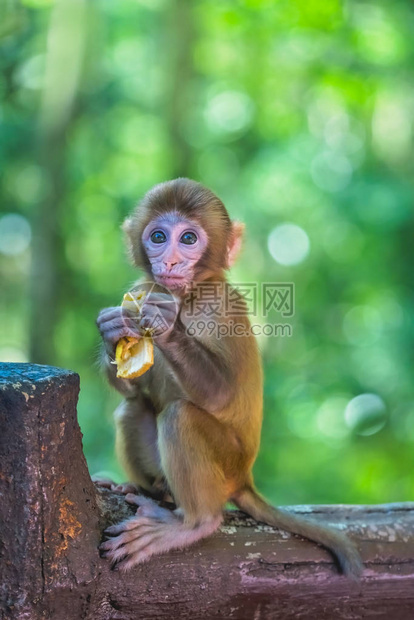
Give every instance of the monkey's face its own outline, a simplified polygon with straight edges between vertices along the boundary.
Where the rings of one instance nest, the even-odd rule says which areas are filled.
[[[154,218],[145,228],[142,235],[142,242],[150,264],[154,280],[160,284],[172,290],[185,290],[193,280],[196,265],[207,248],[208,242],[207,234],[200,224],[181,215],[177,212],[172,211]]]

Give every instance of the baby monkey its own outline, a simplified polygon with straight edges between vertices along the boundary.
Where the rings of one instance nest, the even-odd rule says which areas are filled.
[[[117,454],[132,483],[113,487],[126,493],[127,501],[137,506],[136,516],[105,530],[110,538],[101,544],[102,554],[124,571],[154,555],[176,548],[183,548],[213,533],[221,523],[223,506],[228,500],[257,520],[310,539],[326,547],[337,559],[343,573],[356,578],[362,571],[361,559],[352,542],[341,532],[271,506],[257,492],[253,484],[252,467],[258,452],[262,419],[262,372],[260,354],[246,312],[240,312],[240,297],[236,308],[231,305],[232,291],[226,281],[225,271],[233,265],[241,246],[243,224],[231,221],[222,201],[208,189],[191,180],[181,178],[158,185],[150,190],[123,226],[132,259],[155,284],[147,293],[138,319],[120,306],[101,310],[97,323],[104,345],[104,365],[110,383],[126,398],[115,412]],[[150,327],[154,338],[154,365],[143,376],[131,380],[117,378],[113,359],[117,342],[126,336],[139,337]],[[161,497],[163,492],[174,499],[177,510],[162,508],[148,496]],[[207,288],[215,291],[221,311],[215,312],[204,302]],[[191,321],[197,325],[208,324],[208,330],[190,330]],[[128,492],[137,488],[146,490],[145,496]],[[188,309],[197,307],[196,321]],[[176,303],[172,303],[166,289],[171,292]]]

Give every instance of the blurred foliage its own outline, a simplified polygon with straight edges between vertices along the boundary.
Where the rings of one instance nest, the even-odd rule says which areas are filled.
[[[413,152],[414,8],[411,0],[378,1],[298,0],[196,0],[93,0],[0,0],[0,167],[2,176],[0,206],[0,353],[2,361],[25,361],[43,346],[46,362],[74,369],[81,377],[79,415],[89,467],[123,478],[113,455],[112,412],[120,398],[107,387],[97,368],[98,336],[93,322],[100,308],[118,303],[136,275],[125,256],[119,225],[138,199],[155,183],[182,174],[198,179],[220,195],[232,215],[247,222],[246,250],[231,277],[237,282],[294,282],[297,306],[292,320],[276,314],[270,320],[292,325],[292,337],[261,338],[265,369],[265,414],[262,447],[255,470],[258,487],[275,503],[387,502],[413,499],[414,397],[414,281]]]

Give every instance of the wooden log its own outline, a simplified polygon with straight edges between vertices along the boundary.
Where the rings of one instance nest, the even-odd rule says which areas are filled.
[[[70,597],[74,616],[79,618],[82,608],[82,589],[95,580],[99,561],[96,550],[99,539],[99,517],[93,484],[90,479],[82,450],[81,435],[76,416],[76,407],[79,389],[79,376],[61,369],[38,365],[14,364],[0,364],[0,424],[1,502],[0,506],[2,610],[6,619],[16,612],[18,617],[34,619],[42,616],[42,612]],[[79,588],[79,596],[71,597],[74,587]]]
[[[117,620],[178,618],[288,619],[292,618],[333,619],[381,618],[395,620],[414,618],[414,503],[367,506],[298,506],[289,508],[347,531],[359,546],[365,565],[364,576],[358,584],[339,575],[331,557],[325,550],[310,542],[257,522],[236,511],[227,511],[224,524],[214,536],[182,551],[177,550],[157,557],[125,574],[110,569],[109,563],[100,558],[97,549],[104,527],[134,513],[121,495],[94,488],[82,453],[81,436],[76,417],[76,404],[79,387],[78,375],[56,368],[25,364],[0,364],[0,494],[0,573],[1,587],[0,614],[2,619],[35,620],[46,618],[57,620]]]

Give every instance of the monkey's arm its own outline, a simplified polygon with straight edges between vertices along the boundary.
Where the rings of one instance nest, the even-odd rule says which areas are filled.
[[[173,329],[165,339],[161,338],[155,341],[172,367],[181,386],[193,403],[203,409],[212,413],[225,407],[232,399],[235,389],[235,380],[229,363],[226,357],[223,344],[221,354],[216,353],[194,336],[188,335],[180,319],[177,319]]]

